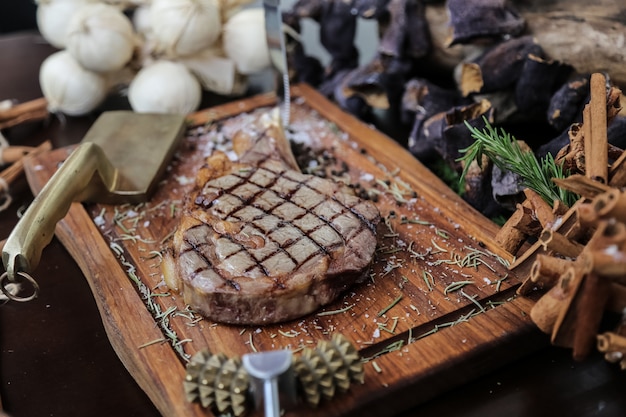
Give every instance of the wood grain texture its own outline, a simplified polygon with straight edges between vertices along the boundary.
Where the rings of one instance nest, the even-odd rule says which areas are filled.
[[[379,227],[379,247],[369,280],[353,288],[321,312],[345,311],[326,315],[314,314],[292,322],[262,327],[231,326],[208,322],[187,309],[180,296],[171,293],[162,281],[159,253],[166,247],[196,169],[203,163],[207,141],[220,140],[238,126],[258,116],[274,103],[274,96],[265,95],[200,112],[190,116],[190,132],[155,195],[147,203],[136,206],[73,205],[69,214],[57,227],[57,235],[77,261],[93,291],[112,345],[124,364],[164,416],[202,416],[210,413],[185,402],[182,386],[185,359],[204,348],[232,357],[258,350],[309,347],[337,332],[344,334],[370,362],[365,363],[366,382],[313,410],[301,405],[285,415],[391,415],[540,347],[542,340],[527,316],[531,301],[513,296],[519,282],[504,265],[512,259],[493,242],[497,227],[468,206],[410,154],[382,134],[342,112],[309,87],[301,86],[294,89],[292,135],[306,135],[312,148],[330,150],[338,165],[346,164],[351,182],[379,191],[378,206],[385,220]],[[72,149],[61,149],[26,160],[25,167],[31,188],[37,193]],[[406,200],[400,204],[389,188],[401,189]],[[391,344],[401,342],[400,349],[385,354]],[[449,285],[462,281],[472,282],[452,290]],[[384,314],[379,313],[400,297],[400,301]]]

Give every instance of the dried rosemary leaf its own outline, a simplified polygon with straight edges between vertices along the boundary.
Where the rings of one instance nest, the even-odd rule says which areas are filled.
[[[444,294],[448,294],[449,292],[453,292],[459,290],[465,286],[467,285],[474,284],[474,281],[468,280],[464,281],[459,281],[453,282],[447,286],[444,290]]]
[[[389,305],[378,312],[377,317],[381,317],[382,316],[397,304],[398,304],[403,297],[403,295],[399,295],[397,298],[392,301]]]

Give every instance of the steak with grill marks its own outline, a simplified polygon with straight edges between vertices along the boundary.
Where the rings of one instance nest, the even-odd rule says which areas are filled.
[[[269,117],[263,117],[255,129],[247,129],[234,136],[234,147],[240,156],[238,162],[231,162],[224,153],[215,152],[196,176],[196,187],[185,204],[184,211],[170,250],[164,260],[164,272],[169,286],[183,293],[184,301],[207,318],[220,322],[242,324],[268,324],[297,318],[312,312],[333,300],[348,287],[366,277],[376,248],[376,227],[380,219],[379,210],[370,202],[356,197],[344,184],[300,172],[279,123]]]

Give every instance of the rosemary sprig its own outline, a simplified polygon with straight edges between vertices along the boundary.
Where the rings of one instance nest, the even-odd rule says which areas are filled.
[[[482,131],[472,126],[466,121],[465,123],[475,141],[472,145],[459,151],[464,154],[458,161],[463,161],[465,165],[460,180],[464,180],[472,161],[476,160],[479,164],[483,155],[487,156],[496,166],[503,170],[508,170],[519,175],[523,181],[523,185],[535,191],[547,202],[552,206],[555,200],[559,200],[569,206],[573,205],[577,198],[575,194],[560,188],[553,182],[551,178],[564,178],[568,175],[563,169],[562,165],[557,165],[552,155],[548,154],[545,158],[538,160],[533,152],[522,150],[517,140],[503,129],[498,130],[489,123],[484,116],[485,127]]]

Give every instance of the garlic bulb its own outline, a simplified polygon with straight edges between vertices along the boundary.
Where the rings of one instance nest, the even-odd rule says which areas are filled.
[[[241,74],[251,74],[262,70],[270,66],[270,57],[266,38],[264,12],[261,8],[252,8],[243,10],[233,16],[225,23],[223,33],[223,45],[226,55],[235,61],[237,69]]]
[[[170,56],[181,56],[194,54],[212,45],[218,39],[221,29],[221,22],[219,8],[217,0],[154,0],[150,8],[150,20],[157,51],[162,52]]]
[[[199,107],[201,99],[201,87],[198,81],[183,64],[169,61],[158,61],[153,64],[141,69],[130,84],[128,92],[128,99],[134,111],[150,113],[170,113],[187,114],[195,110]]]
[[[61,49],[66,46],[66,35],[68,23],[75,12],[83,6],[92,3],[98,3],[98,0],[37,0],[38,5],[36,13],[37,26],[42,36],[53,46]]]
[[[40,67],[39,80],[42,91],[48,103],[48,109],[52,112],[60,112],[72,116],[83,115],[95,109],[105,98],[107,94],[107,82],[102,75],[87,70],[80,66],[67,51],[59,51],[46,58]]]
[[[81,7],[72,17],[68,25],[66,45],[69,52],[83,67],[89,70],[99,72],[106,72],[119,70],[127,64],[132,57],[134,46],[134,32],[130,20],[116,7],[100,3]]]

